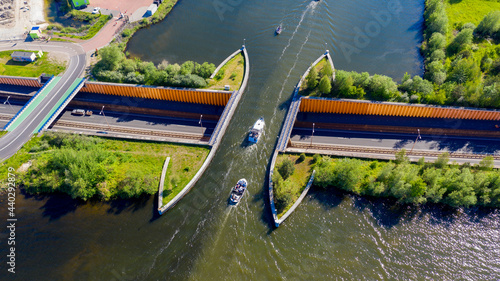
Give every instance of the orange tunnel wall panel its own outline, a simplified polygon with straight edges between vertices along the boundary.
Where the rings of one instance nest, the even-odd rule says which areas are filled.
[[[300,112],[327,113],[353,114],[368,115],[399,116],[413,117],[432,118],[464,119],[481,120],[500,120],[500,111],[486,110],[467,109],[447,107],[439,107],[415,105],[401,104],[376,103],[342,100],[334,100],[311,98],[302,98],[300,106]],[[214,103],[211,99],[203,102],[209,102]]]

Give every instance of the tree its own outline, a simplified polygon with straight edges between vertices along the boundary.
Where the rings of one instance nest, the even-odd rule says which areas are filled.
[[[473,35],[473,30],[468,28],[466,28],[461,31],[460,31],[449,46],[451,52],[456,53],[462,50],[472,43]]]
[[[472,81],[480,75],[480,70],[476,63],[472,60],[463,59],[459,56],[452,64],[452,69],[449,76],[450,80],[459,84],[464,84],[469,81]]]
[[[475,30],[475,32],[477,35],[482,37],[493,36],[500,30],[500,11],[493,11],[486,15],[480,23]]]
[[[324,94],[326,94],[330,93],[332,87],[331,84],[329,76],[322,76],[324,77],[320,80],[319,87],[319,91]]]
[[[318,74],[316,69],[314,68],[316,67],[312,67],[309,73],[306,78],[307,82],[307,87],[312,90],[313,89],[318,85]]]
[[[449,160],[449,154],[450,153],[446,152],[438,156],[437,160],[434,163],[434,165],[438,168],[443,168],[448,164]]]
[[[485,156],[479,163],[479,168],[482,170],[486,170],[488,171],[493,169],[494,165],[494,158],[491,156]]]
[[[192,74],[195,68],[195,65],[193,61],[185,61],[181,66],[180,73],[181,75],[185,75]]]
[[[294,163],[289,159],[287,158],[283,160],[278,169],[278,171],[283,179],[284,180],[285,180],[294,173],[295,169]]]
[[[101,49],[100,48],[99,54],[101,58],[100,64],[101,64],[104,70],[115,70],[123,59],[124,55],[120,48],[115,44],[113,44],[108,46]]]
[[[445,35],[441,34],[442,33],[434,32],[428,42],[427,47],[427,49],[428,53],[432,53],[437,50],[441,50],[445,48],[446,44],[446,39]]]
[[[320,74],[321,77],[326,76],[330,78],[333,77],[333,71],[329,62],[327,60],[325,64],[325,65],[321,71]]]
[[[406,149],[401,149],[400,151],[396,152],[395,157],[395,163],[399,165],[399,164],[408,163],[409,163],[409,159],[406,154]]]
[[[302,162],[306,159],[306,155],[303,153],[301,153],[298,159],[298,162]]]

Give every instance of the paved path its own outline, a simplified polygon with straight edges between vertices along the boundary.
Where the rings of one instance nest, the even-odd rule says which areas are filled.
[[[31,138],[33,133],[37,127],[49,113],[59,100],[70,87],[75,80],[82,74],[86,63],[86,56],[81,46],[75,44],[62,42],[51,42],[49,43],[42,43],[44,51],[64,52],[70,54],[70,60],[67,69],[57,84],[50,92],[46,98],[42,100],[35,110],[34,110],[14,129],[9,133],[0,139],[0,160],[2,161],[8,158],[17,152],[22,146],[26,142]],[[39,49],[39,43],[23,42],[19,42],[13,43],[0,43],[0,51],[20,49]]]
[[[109,44],[109,43],[114,37],[114,36],[118,31],[125,23],[124,19],[119,19],[115,17],[108,21],[108,22],[93,38],[79,44],[83,47],[83,48],[86,53],[99,49]]]

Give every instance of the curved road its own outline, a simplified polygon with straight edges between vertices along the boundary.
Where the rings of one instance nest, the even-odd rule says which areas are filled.
[[[62,52],[68,54],[70,58],[68,66],[61,79],[49,94],[40,104],[20,125],[0,139],[0,162],[5,160],[15,154],[31,137],[36,128],[49,113],[51,109],[55,106],[58,101],[70,87],[73,82],[82,74],[86,64],[86,55],[83,48],[79,45],[65,42],[36,43],[20,41],[15,41],[8,43],[0,43],[0,51],[23,49],[42,49],[49,52]]]

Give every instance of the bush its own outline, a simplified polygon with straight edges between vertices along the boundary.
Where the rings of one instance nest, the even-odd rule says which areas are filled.
[[[473,30],[468,28],[466,28],[459,32],[450,45],[449,48],[452,53],[456,53],[462,50],[472,43],[473,35]]]
[[[124,29],[122,33],[122,37],[130,37],[132,35],[133,31],[133,29],[125,28],[127,29]]]
[[[490,37],[496,36],[500,28],[500,11],[493,11],[486,15],[480,23],[475,30],[475,32],[478,36],[485,37],[491,36]]]
[[[307,83],[307,87],[312,90],[313,89],[318,85],[318,74],[315,68],[316,67],[312,67],[309,73],[306,78]]]
[[[285,180],[294,173],[295,169],[294,163],[291,160],[287,158],[285,159],[284,159],[278,168],[278,171],[283,179],[284,180]]]
[[[323,76],[320,81],[319,86],[319,92],[323,94],[329,94],[332,88],[329,76]]]
[[[306,155],[303,153],[301,153],[298,159],[299,164],[300,163],[302,162],[306,159]]]
[[[313,156],[312,163],[315,164],[320,162],[321,160],[321,156],[318,154],[314,154]]]
[[[445,152],[440,155],[434,163],[434,166],[441,169],[447,166],[449,161],[449,153]]]

